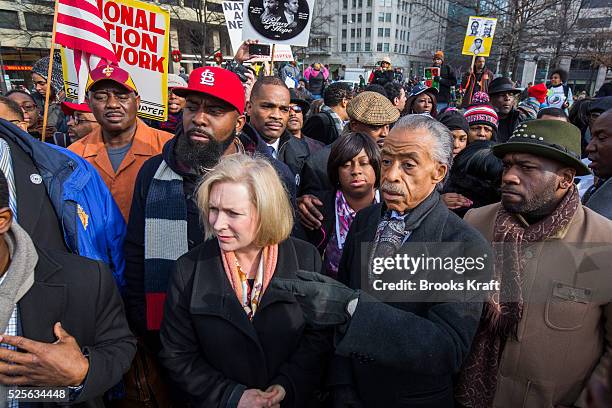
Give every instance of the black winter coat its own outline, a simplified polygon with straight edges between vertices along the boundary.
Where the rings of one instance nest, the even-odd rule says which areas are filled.
[[[429,408],[453,408],[453,375],[457,373],[468,353],[480,319],[482,303],[388,303],[367,301],[367,297],[362,294],[345,335],[336,345],[336,354],[343,357],[335,357],[330,384],[337,386],[344,385],[353,387],[364,406],[370,408],[384,407]],[[368,254],[363,252],[374,239],[378,224],[385,209],[382,204],[376,204],[359,212],[350,228],[339,267],[339,280],[353,289],[361,288],[361,281],[367,267]],[[483,248],[490,248],[488,243],[477,231],[447,209],[441,199],[418,228],[412,232],[407,242],[397,253],[405,253],[407,243],[465,242]]]
[[[281,384],[287,393],[281,407],[302,407],[308,403],[314,390],[320,383],[332,350],[331,339],[327,331],[318,331],[306,326],[302,310],[293,294],[269,287],[265,291],[253,321],[249,321],[232,288],[223,268],[219,246],[216,240],[206,242],[179,258],[176,270],[171,279],[161,331],[162,350],[160,360],[177,384],[190,398],[195,407],[235,407],[245,389],[264,389],[274,384]],[[297,269],[318,272],[321,267],[319,254],[310,244],[290,237],[279,245],[277,265],[273,275],[285,278],[295,278]]]
[[[105,392],[119,382],[122,376],[129,368],[136,351],[136,341],[129,329],[122,302],[112,274],[104,263],[68,253],[37,248],[39,258],[34,273],[34,284],[18,303],[22,335],[27,338],[40,342],[53,343],[57,340],[52,329],[56,322],[61,322],[63,328],[75,338],[80,348],[87,353],[90,365],[82,390],[72,406],[79,408],[104,408],[102,397]],[[61,405],[53,403],[34,404],[41,407],[55,407]]]

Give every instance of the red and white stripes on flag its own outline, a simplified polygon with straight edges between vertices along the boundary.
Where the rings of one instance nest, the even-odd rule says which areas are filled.
[[[78,74],[79,88],[79,104],[84,101],[86,85],[89,71],[101,64],[117,64],[117,58],[110,40],[109,34],[103,22],[99,4],[97,0],[58,0],[58,9],[55,42],[67,48],[74,50],[74,63]]]

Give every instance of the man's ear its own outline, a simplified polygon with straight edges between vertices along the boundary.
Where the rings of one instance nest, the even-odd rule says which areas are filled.
[[[438,184],[442,182],[445,178],[448,171],[448,165],[442,163],[436,162],[434,170],[432,176],[432,180],[434,184]]]
[[[252,104],[250,101],[247,101],[246,104],[246,111],[248,116],[251,116]]]
[[[246,123],[246,116],[244,115],[240,115],[237,117],[235,129],[237,135],[238,134],[242,131],[242,130],[244,126]]]
[[[10,228],[12,223],[12,213],[10,209],[11,208],[5,207],[4,208],[0,208],[0,235],[2,235],[6,233]]]
[[[564,189],[564,190],[569,189],[574,182],[574,179],[576,174],[576,170],[573,168],[566,167],[559,170],[558,174],[560,178],[559,181],[559,188]]]

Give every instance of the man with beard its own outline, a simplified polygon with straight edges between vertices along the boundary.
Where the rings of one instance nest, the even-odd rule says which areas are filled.
[[[69,150],[84,158],[94,166],[108,187],[127,223],[136,177],[144,162],[161,152],[163,146],[173,135],[150,127],[136,117],[140,103],[140,97],[133,81],[128,72],[117,66],[103,65],[90,72],[86,88],[90,107],[100,127],[88,135],[69,146]]]
[[[128,318],[138,335],[144,335],[149,330],[155,331],[152,344],[153,350],[158,350],[158,332],[161,321],[167,280],[177,258],[203,241],[204,234],[199,221],[200,213],[197,207],[195,192],[201,177],[217,164],[221,156],[245,151],[237,136],[246,122],[243,112],[244,106],[244,92],[238,75],[215,66],[195,69],[190,75],[188,87],[173,89],[176,94],[186,99],[181,126],[177,129],[176,137],[166,144],[161,154],[150,159],[143,166],[137,177],[125,244],[127,293],[126,302]]]
[[[494,140],[502,143],[507,141],[517,127],[522,123],[531,120],[536,119],[540,104],[535,98],[529,98],[523,101],[516,108],[516,96],[522,92],[518,89],[514,88],[514,84],[510,78],[500,77],[495,79],[490,83],[488,91],[490,102],[497,112],[499,120],[497,134]]]
[[[381,155],[381,202],[359,211],[350,227],[339,266],[338,279],[350,289],[328,277],[306,273],[298,274],[299,280],[291,281],[275,278],[271,286],[298,294],[296,298],[305,312],[309,323],[322,326],[336,324],[336,358],[333,364],[329,381],[334,387],[334,406],[379,408],[390,407],[453,408],[453,377],[459,370],[467,354],[481,314],[482,305],[476,298],[454,298],[426,292],[395,296],[386,291],[375,292],[376,300],[366,294],[376,291],[376,279],[385,283],[439,279],[446,281],[460,277],[453,272],[449,275],[440,270],[409,270],[401,266],[386,266],[383,273],[375,277],[377,264],[399,258],[422,256],[422,250],[431,257],[456,258],[488,255],[489,246],[481,235],[447,208],[438,192],[451,166],[453,146],[452,135],[446,127],[432,118],[418,115],[408,115],[397,122],[385,140]],[[445,244],[462,242],[466,246]]]
[[[290,113],[290,91],[280,78],[272,76],[267,76],[257,80],[251,91],[250,99],[247,103],[247,113],[249,117],[249,123],[244,126],[240,138],[247,151],[252,152],[256,151],[267,152],[267,156],[272,157],[287,165],[293,175],[296,187],[299,183],[299,175],[304,162],[310,153],[307,146],[294,137],[287,129]]]
[[[501,202],[469,211],[464,219],[493,243],[496,250],[494,279],[500,282],[498,290],[494,291],[485,305],[479,329],[473,342],[470,355],[463,366],[455,396],[462,407],[524,407],[528,408],[585,406],[582,400],[586,384],[592,379],[605,376],[612,357],[612,283],[610,279],[612,222],[582,205],[573,177],[588,174],[589,170],[580,160],[580,130],[569,123],[553,120],[534,120],[519,126],[506,143],[493,146],[492,152],[503,161]]]
[[[488,69],[485,65],[486,61],[484,56],[476,56],[474,64],[465,74],[461,83],[462,91],[463,93],[462,108],[468,108],[472,103],[472,97],[477,92],[488,92],[489,83],[493,80],[494,76],[493,72]]]
[[[263,24],[269,23],[274,21],[278,21],[280,18],[278,14],[279,4],[279,0],[263,0],[264,11],[261,15],[260,19]]]

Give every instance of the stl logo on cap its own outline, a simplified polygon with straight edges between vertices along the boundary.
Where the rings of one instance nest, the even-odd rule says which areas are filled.
[[[106,66],[108,67],[104,68],[102,72],[108,77],[110,77],[114,71],[114,70],[115,69],[110,66]]]
[[[208,69],[205,69],[201,74],[201,82],[199,82],[203,85],[214,86],[215,81],[215,77],[214,72],[213,72]]]

